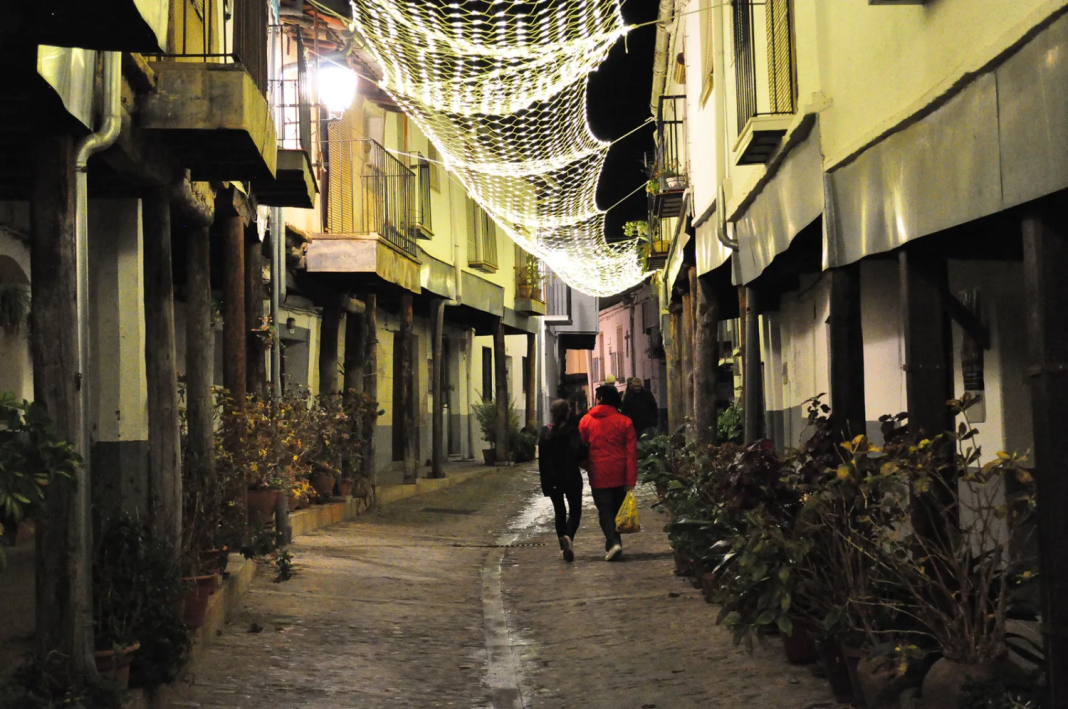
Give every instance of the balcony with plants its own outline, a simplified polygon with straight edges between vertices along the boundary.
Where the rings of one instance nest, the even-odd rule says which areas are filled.
[[[687,138],[685,118],[685,96],[681,95],[661,96],[657,115],[656,152],[645,160],[649,179],[647,189],[651,199],[652,214],[658,219],[676,218],[682,215],[685,192],[689,186],[689,173],[687,161]]]
[[[545,278],[540,260],[535,256],[516,247],[516,291],[515,308],[517,312],[532,315],[546,315],[546,299],[543,293],[543,286]]]

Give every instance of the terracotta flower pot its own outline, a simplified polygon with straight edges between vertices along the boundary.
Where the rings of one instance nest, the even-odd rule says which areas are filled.
[[[885,661],[878,662],[865,658],[858,663],[857,674],[862,692],[868,709],[897,709],[900,705],[900,695],[909,686],[908,679],[896,677],[893,666]]]
[[[687,557],[679,551],[675,551],[674,556],[676,567],[675,572],[677,576],[689,577],[694,575],[694,564],[693,560]]]
[[[353,485],[352,481],[346,480],[338,482],[338,486],[342,497],[346,497],[350,496],[352,491]]]
[[[808,624],[802,621],[793,620],[792,634],[781,633],[781,638],[788,662],[795,665],[810,664],[819,660],[819,654],[811,635]]]
[[[707,603],[712,603],[715,593],[719,586],[717,578],[715,574],[711,572],[701,573],[699,578],[702,592]]]
[[[311,505],[311,500],[309,495],[305,493],[300,496],[298,507],[301,510],[309,508]]]
[[[280,491],[276,489],[249,489],[247,493],[247,510],[249,523],[267,525],[273,521],[275,508]]]
[[[205,569],[218,573],[224,573],[228,564],[229,555],[228,552],[228,547],[224,546],[220,549],[214,549],[203,552],[201,556]]]
[[[483,452],[484,460],[486,465],[491,466],[496,464],[496,449],[484,449]]]
[[[963,664],[943,658],[935,662],[923,681],[922,694],[925,707],[956,707],[963,685],[970,681],[990,678],[996,673],[997,662],[989,662],[978,664]]]
[[[518,285],[517,288],[519,298],[530,298],[532,291],[532,287],[529,285]]]
[[[822,659],[831,688],[837,702],[847,704],[853,703],[855,698],[847,662],[838,641],[832,640],[817,642],[817,649]]]
[[[320,497],[325,498],[332,496],[336,480],[335,476],[327,473],[320,473],[313,474],[309,481],[312,487]]]
[[[139,643],[135,643],[120,651],[106,650],[94,652],[96,668],[99,674],[103,677],[114,679],[123,691],[129,688],[130,666],[133,661],[133,655],[140,647]]]
[[[216,575],[212,575],[182,578],[188,587],[185,597],[184,611],[183,618],[188,628],[195,629],[200,627],[204,624],[208,604],[211,594],[215,591],[217,580]]]
[[[301,495],[297,494],[288,494],[288,509],[291,513],[297,511],[300,507]]]
[[[542,287],[538,286],[533,288],[532,287],[531,298],[540,302],[543,302],[543,296]]]

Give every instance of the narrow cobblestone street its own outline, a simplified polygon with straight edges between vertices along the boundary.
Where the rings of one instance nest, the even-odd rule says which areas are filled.
[[[560,561],[546,500],[539,496],[533,468],[504,469],[459,486],[383,508],[362,518],[296,540],[297,576],[285,584],[273,584],[270,574],[261,573],[242,604],[243,610],[198,659],[169,702],[173,708],[306,707],[433,707],[675,709],[694,707],[793,709],[833,705],[825,683],[786,663],[776,642],[750,656],[731,645],[729,634],[715,623],[716,611],[690,586],[672,576],[673,563],[660,516],[643,501],[643,533],[626,537],[623,563],[604,563],[601,538],[588,491],[574,565]]]

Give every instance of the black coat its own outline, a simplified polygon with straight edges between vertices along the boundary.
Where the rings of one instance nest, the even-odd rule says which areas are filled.
[[[549,425],[542,428],[539,438],[539,471],[542,490],[545,497],[557,492],[566,494],[581,491],[583,484],[579,463],[585,458],[586,452],[577,428],[569,423],[558,426]]]
[[[636,393],[628,389],[623,398],[621,413],[632,420],[636,433],[640,436],[646,429],[659,427],[659,410],[654,396],[651,391],[643,387],[641,391]]]

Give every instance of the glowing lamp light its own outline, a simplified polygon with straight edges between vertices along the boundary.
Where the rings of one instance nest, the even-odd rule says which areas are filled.
[[[318,86],[320,101],[332,116],[339,116],[352,105],[356,92],[358,81],[357,76],[351,69],[334,64],[327,64],[319,68],[318,75]]]

